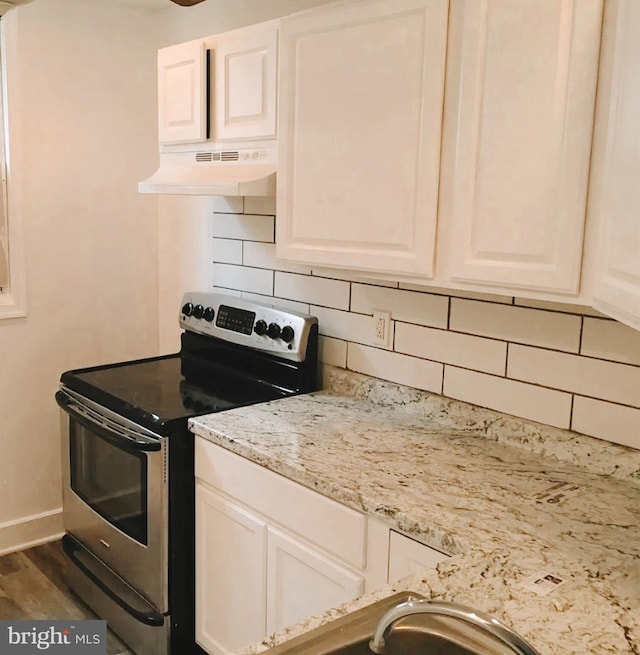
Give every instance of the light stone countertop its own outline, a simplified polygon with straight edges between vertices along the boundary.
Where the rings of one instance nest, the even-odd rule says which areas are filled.
[[[448,560],[273,636],[242,651],[244,655],[259,652],[402,589],[473,606],[504,621],[532,643],[542,655],[640,655],[640,451],[525,421],[466,404],[337,369],[328,369],[325,381],[326,390],[192,419],[192,432],[344,504],[371,515],[430,546],[453,554]],[[531,497],[559,480],[581,487],[577,494],[552,505]],[[567,581],[548,595],[540,597],[522,584],[540,573],[551,573]]]

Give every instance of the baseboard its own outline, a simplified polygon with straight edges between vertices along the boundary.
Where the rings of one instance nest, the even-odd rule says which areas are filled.
[[[64,534],[62,514],[62,507],[57,509],[29,516],[12,521],[0,524],[0,556],[59,539]]]

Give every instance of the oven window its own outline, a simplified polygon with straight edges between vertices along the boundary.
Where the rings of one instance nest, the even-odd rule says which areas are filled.
[[[147,545],[147,459],[144,453],[115,445],[76,421],[70,420],[70,467],[71,489],[99,514],[117,528],[142,544]]]

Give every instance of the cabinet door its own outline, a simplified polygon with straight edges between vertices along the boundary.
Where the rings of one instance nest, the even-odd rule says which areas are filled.
[[[278,212],[276,243],[278,258],[342,268],[431,276],[433,272],[447,22],[447,0],[372,0],[324,9],[284,19],[281,26],[280,54]]]
[[[591,218],[601,223],[599,272],[593,304],[599,310],[640,330],[640,46],[640,4],[635,0],[614,0],[607,4],[602,64],[599,85],[599,101],[596,119],[596,137],[592,173]]]
[[[446,560],[449,556],[412,539],[406,537],[394,531],[390,531],[388,582],[393,582],[425,568],[433,568],[440,562]]]
[[[158,104],[159,142],[165,144],[204,141],[207,137],[207,109],[208,105],[207,88],[207,54],[204,42],[194,41],[164,48],[158,51]]]
[[[243,138],[256,138],[275,137],[276,131],[277,30],[276,23],[269,24],[234,32],[218,38],[215,53],[216,84],[215,89],[216,140],[229,140]]]
[[[440,220],[445,251],[441,262],[445,279],[513,289],[576,293],[579,287],[603,0],[452,0],[451,6],[444,124]]]
[[[267,633],[272,633],[355,598],[363,592],[364,584],[363,577],[339,565],[305,544],[276,529],[268,527]]]
[[[265,522],[199,483],[196,486],[196,638],[199,644],[212,655],[236,651],[250,643],[265,637],[266,615],[266,527]]]

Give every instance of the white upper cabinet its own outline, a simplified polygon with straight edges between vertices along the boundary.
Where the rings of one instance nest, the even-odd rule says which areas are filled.
[[[158,51],[158,118],[159,140],[160,144],[168,144],[204,141],[207,137],[207,77],[208,73],[207,52],[204,41],[194,41],[164,48]]]
[[[277,53],[278,20],[262,23],[161,49],[158,53],[158,72],[159,142],[164,145],[200,143],[205,141],[222,142],[241,140],[248,141],[275,138],[276,128]]]
[[[428,277],[433,274],[447,26],[447,0],[362,0],[350,3],[340,3],[281,20],[279,106],[277,257],[287,260],[338,267]]]
[[[603,0],[451,0],[439,224],[441,228],[438,274],[443,285],[452,282],[513,290],[574,294],[579,291]]]
[[[607,5],[595,135],[595,143],[591,181],[590,216],[599,226],[597,273],[594,306],[601,311],[640,330],[640,45],[640,3],[636,0],[611,0]]]
[[[215,91],[216,139],[220,141],[238,139],[275,137],[276,131],[277,30],[275,24],[268,23],[222,35],[217,39],[215,51]]]

